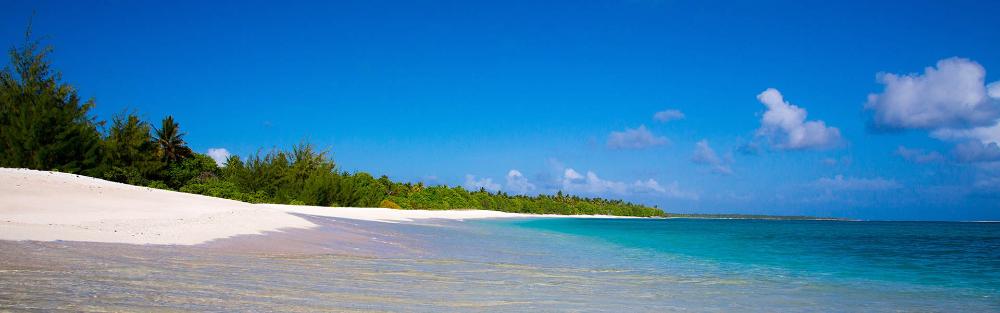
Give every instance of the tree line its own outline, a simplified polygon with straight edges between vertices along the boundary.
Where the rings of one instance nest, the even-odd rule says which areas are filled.
[[[439,210],[458,209],[480,209],[524,213],[553,214],[600,214],[634,216],[665,216],[661,210],[618,200],[578,197],[565,194],[528,196],[444,186],[426,186],[422,183],[396,182],[385,176],[377,178],[365,172],[340,171],[327,150],[321,150],[308,143],[300,143],[287,150],[277,149],[244,157],[230,156],[221,167],[211,158],[189,148],[177,121],[168,115],[157,123],[145,122],[136,112],[124,111],[113,116],[110,122],[100,121],[89,113],[95,105],[94,99],[82,100],[73,86],[62,81],[60,73],[52,68],[49,59],[52,49],[30,39],[30,31],[22,46],[10,48],[10,63],[0,73],[0,167],[24,168],[75,173],[129,184],[219,197],[254,203],[273,203],[330,206],[375,207]]]

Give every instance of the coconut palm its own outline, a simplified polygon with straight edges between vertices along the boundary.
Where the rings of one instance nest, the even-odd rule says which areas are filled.
[[[155,141],[159,146],[159,150],[162,160],[168,163],[172,163],[188,157],[192,155],[191,149],[187,147],[183,137],[186,134],[179,131],[179,124],[175,122],[172,116],[168,116],[162,120],[161,127],[155,130]]]

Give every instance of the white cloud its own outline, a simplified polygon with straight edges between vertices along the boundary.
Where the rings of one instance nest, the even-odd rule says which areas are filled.
[[[644,181],[638,180],[633,183],[632,188],[638,193],[646,193],[659,194],[671,198],[693,200],[698,200],[699,196],[697,193],[681,190],[677,181],[675,181],[662,187],[655,179],[648,179]]]
[[[467,173],[464,185],[465,189],[472,191],[476,191],[482,188],[490,191],[494,192],[500,189],[502,187],[498,184],[493,182],[491,178],[482,178],[478,179],[473,175]]]
[[[780,92],[773,88],[769,88],[757,96],[758,100],[768,107],[761,120],[761,126],[757,132],[758,136],[763,136],[769,139],[773,145],[781,149],[793,150],[806,149],[822,149],[835,147],[841,144],[842,140],[839,130],[834,127],[828,127],[822,120],[807,121],[807,111],[784,100]]]
[[[925,151],[921,149],[914,149],[908,148],[904,146],[899,146],[895,152],[895,154],[909,161],[917,163],[930,163],[943,162],[945,159],[943,155],[936,151]]]
[[[1000,82],[985,83],[985,68],[976,62],[961,58],[949,58],[937,62],[936,66],[926,68],[923,74],[896,75],[892,74],[879,74],[879,80],[887,86],[881,95],[871,94],[865,108],[874,111],[874,121],[877,126],[907,129],[925,129],[930,131],[930,136],[940,140],[956,142],[951,152],[956,162],[973,163],[977,179],[973,187],[977,188],[997,182],[996,167],[1000,166]],[[896,153],[914,162],[936,162],[945,158],[936,152],[925,153],[900,147]]]
[[[1000,144],[1000,122],[991,126],[969,128],[967,129],[957,129],[949,128],[939,129],[931,132],[931,137],[943,140],[960,141],[971,139],[977,140],[985,144],[988,143],[993,143]]]
[[[573,193],[602,194],[610,193],[619,195],[638,194],[658,195],[670,198],[698,200],[698,194],[693,192],[685,191],[681,189],[676,181],[665,186],[659,184],[655,179],[637,180],[631,184],[627,184],[623,182],[601,179],[594,171],[589,171],[584,175],[571,168],[565,168],[561,182],[562,190]]]
[[[708,144],[707,140],[703,139],[696,143],[695,151],[691,158],[692,161],[699,164],[712,164],[712,165],[721,163],[721,159],[717,155],[713,149]]]
[[[524,194],[534,190],[535,189],[535,185],[529,182],[525,176],[519,171],[515,169],[511,169],[508,173],[506,177],[506,188],[507,190],[517,194]]]
[[[888,73],[878,73],[877,80],[886,86],[882,94],[869,94],[865,108],[874,111],[874,122],[876,126],[903,129],[920,129],[965,128],[992,125],[1000,115],[996,100],[1000,94],[1000,86],[995,82],[989,85],[989,92],[984,82],[985,70],[980,64],[967,59],[954,57],[938,61],[935,67],[927,67],[922,75],[914,73],[903,75]]]
[[[672,109],[662,111],[654,113],[653,119],[660,122],[666,122],[683,119],[685,117],[684,113],[678,110]]]
[[[691,158],[691,161],[697,164],[710,165],[713,172],[726,175],[732,175],[733,172],[729,164],[730,162],[728,158],[725,160],[721,159],[709,145],[708,141],[704,139],[696,143],[695,150]]]
[[[225,165],[226,160],[228,159],[231,154],[227,149],[223,148],[208,148],[207,155],[213,159],[220,167]]]
[[[971,163],[1000,161],[1000,146],[996,143],[991,142],[986,144],[975,141],[970,141],[956,145],[952,152],[958,161],[963,162]]]
[[[566,168],[564,171],[564,175],[563,179],[564,185],[566,181],[578,180],[583,178],[583,176],[571,168]]]
[[[1000,99],[1000,81],[996,81],[998,82],[989,83],[991,84],[987,85],[987,90],[988,96],[994,99]]]
[[[652,179],[648,179],[644,181],[638,180],[633,183],[633,188],[638,192],[643,193],[650,192],[663,193],[667,190],[659,184],[656,180]]]
[[[579,192],[595,194],[608,193],[606,192],[622,195],[627,193],[627,185],[622,182],[604,180],[597,176],[597,174],[589,170],[585,176],[571,168],[565,168],[564,175],[562,181],[562,189],[569,192]]]
[[[656,136],[649,131],[644,125],[640,125],[638,128],[634,129],[627,128],[623,131],[614,131],[609,134],[607,141],[607,147],[613,149],[638,149],[668,144],[670,142],[666,137]]]
[[[901,184],[893,180],[888,180],[880,177],[872,178],[857,178],[845,177],[841,175],[837,175],[832,178],[823,177],[814,182],[814,186],[824,189],[831,190],[860,191],[879,191],[900,188]]]

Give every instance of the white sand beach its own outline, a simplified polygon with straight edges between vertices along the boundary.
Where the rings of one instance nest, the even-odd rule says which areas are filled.
[[[79,175],[35,170],[0,168],[0,240],[77,241],[115,243],[192,245],[239,235],[260,234],[285,230],[313,228],[317,225],[295,214],[385,222],[406,222],[424,219],[467,219],[528,217],[533,215],[481,210],[458,210],[440,211],[301,206],[270,204],[253,204],[212,197],[117,183]],[[577,217],[612,217],[608,216],[572,216]],[[549,217],[570,217],[555,215],[543,215]]]

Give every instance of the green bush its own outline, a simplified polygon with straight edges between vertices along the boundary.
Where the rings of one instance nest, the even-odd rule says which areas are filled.
[[[386,197],[387,187],[382,182],[363,172],[356,173],[338,172],[334,162],[330,160],[326,151],[315,150],[312,145],[304,143],[293,147],[291,151],[273,150],[265,154],[252,155],[244,161],[238,157],[230,157],[220,172],[222,180],[233,183],[235,189],[244,193],[261,194],[277,203],[302,203],[308,205],[324,206],[339,205],[361,207],[375,207]]]
[[[194,153],[190,156],[172,164],[168,167],[163,175],[167,185],[173,188],[179,188],[196,178],[204,179],[218,176],[220,171],[214,160],[206,155]]]
[[[223,198],[252,203],[265,203],[272,202],[270,198],[265,194],[258,192],[242,192],[237,186],[231,182],[215,179],[211,179],[203,181],[195,181],[180,188],[181,192],[191,193]]]
[[[665,216],[664,212],[658,209],[630,203],[619,200],[609,200],[598,198],[587,198],[563,195],[561,192],[554,196],[546,195],[531,196],[517,195],[512,196],[504,193],[490,193],[484,190],[469,192],[460,187],[433,186],[397,195],[390,196],[386,199],[393,202],[406,209],[442,210],[453,209],[480,209],[519,213],[575,215],[579,214],[590,215]]]
[[[385,199],[380,202],[379,207],[383,208],[398,209],[402,209],[399,205],[392,201],[388,199]]]
[[[147,187],[159,189],[170,190],[174,190],[165,183],[164,182],[157,180],[153,180],[155,181],[150,181],[147,185]]]
[[[141,186],[146,185],[148,180],[141,174],[139,170],[133,167],[124,167],[112,166],[102,174],[104,179],[111,181]]]

